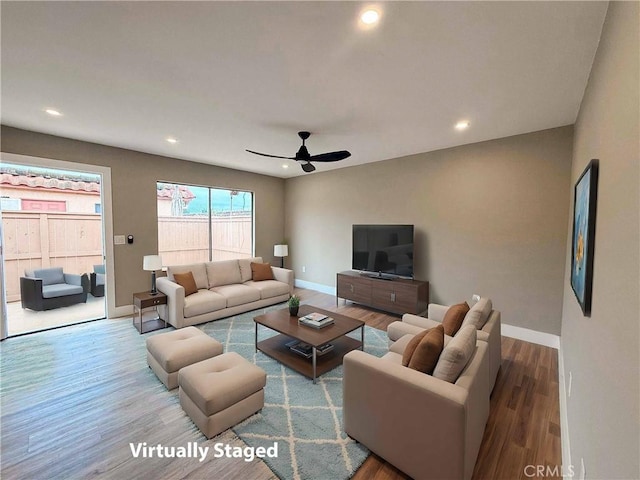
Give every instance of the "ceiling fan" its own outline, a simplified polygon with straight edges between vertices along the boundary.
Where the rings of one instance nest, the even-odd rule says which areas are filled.
[[[290,159],[302,162],[302,169],[308,173],[315,171],[317,169],[310,162],[332,162],[342,160],[349,157],[351,154],[346,150],[330,152],[316,155],[310,155],[305,145],[305,141],[309,138],[311,132],[301,131],[297,134],[302,140],[302,145],[294,157],[290,157],[266,154],[246,149],[247,152],[263,156],[275,158]]]

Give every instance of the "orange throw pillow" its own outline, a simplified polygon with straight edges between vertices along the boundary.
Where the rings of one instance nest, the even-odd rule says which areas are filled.
[[[194,277],[192,272],[188,272],[184,273],[174,273],[173,277],[175,282],[184,287],[185,291],[185,296],[188,296],[192,294],[197,293],[198,289],[196,285]]]
[[[271,267],[269,263],[255,263],[251,262],[252,278],[253,281],[259,281],[272,280],[274,279]]]
[[[449,336],[454,336],[461,326],[467,313],[469,312],[470,308],[466,301],[465,302],[451,306],[447,311],[442,321],[442,324],[444,328],[444,333]]]
[[[444,329],[442,325],[437,326],[428,330],[414,351],[410,361],[408,367],[422,372],[428,374],[432,374],[444,347]]]
[[[403,353],[402,364],[404,366],[408,366],[411,358],[416,348],[420,342],[424,337],[427,334],[428,330],[424,330],[413,337],[407,344]]]

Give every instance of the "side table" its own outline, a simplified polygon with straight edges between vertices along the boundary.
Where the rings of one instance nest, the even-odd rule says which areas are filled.
[[[144,321],[143,318],[143,310],[150,308],[154,308],[157,310],[158,305],[167,305],[167,296],[159,291],[156,295],[152,295],[149,291],[133,293],[134,316],[132,320],[135,327],[141,334],[167,327],[167,323],[158,317]],[[138,322],[136,322],[136,317],[138,318]]]

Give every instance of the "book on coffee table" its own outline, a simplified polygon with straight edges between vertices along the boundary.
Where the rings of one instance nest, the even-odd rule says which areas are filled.
[[[323,320],[327,318],[329,316],[327,315],[316,312],[312,312],[300,318],[303,319],[307,319],[309,320],[318,322]]]
[[[319,329],[325,327],[334,323],[334,319],[326,315],[318,313],[312,313],[299,318],[299,323],[308,326]]]
[[[330,317],[328,317],[328,318],[319,322],[316,322],[305,319],[300,319],[299,323],[303,325],[318,329],[320,329],[330,325],[334,323],[334,320]]]
[[[306,343],[294,340],[295,341],[288,342],[286,345],[290,350],[306,358],[311,358],[313,353],[312,346]],[[329,352],[334,348],[333,344],[327,343],[316,347],[316,355],[320,356]]]

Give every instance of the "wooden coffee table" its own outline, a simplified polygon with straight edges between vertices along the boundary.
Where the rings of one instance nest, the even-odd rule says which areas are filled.
[[[315,385],[317,376],[321,375],[340,365],[345,354],[352,350],[364,348],[364,322],[339,314],[308,305],[301,305],[297,316],[290,316],[288,308],[274,311],[255,317],[255,339],[256,351],[260,351],[298,372],[312,379]],[[320,329],[298,324],[298,318],[313,312],[317,312],[334,318],[334,324],[325,327]],[[311,358],[306,358],[294,352],[287,346],[293,339],[309,344],[312,348]],[[258,324],[276,331],[281,334],[258,342]],[[317,347],[330,342],[335,347],[330,351],[318,356]],[[356,329],[361,328],[361,340],[345,336]]]

